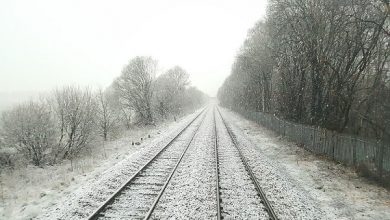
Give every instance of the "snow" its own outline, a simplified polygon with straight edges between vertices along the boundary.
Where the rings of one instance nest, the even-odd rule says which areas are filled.
[[[1,179],[2,184],[0,201],[0,219],[54,219],[58,218],[75,219],[81,219],[91,212],[95,208],[91,204],[101,200],[107,195],[131,174],[147,158],[149,154],[157,150],[159,144],[167,140],[194,117],[194,113],[177,122],[170,124],[164,123],[156,127],[136,128],[132,129],[125,137],[115,141],[107,142],[103,150],[101,143],[96,143],[94,154],[88,157],[82,158],[74,162],[74,170],[70,171],[70,162],[53,166],[48,166],[43,169],[30,166],[2,174]],[[131,141],[139,141],[142,136],[143,140],[141,145],[131,145]],[[144,138],[151,134],[152,139]]]
[[[235,131],[241,130],[255,147],[255,151],[247,151],[256,154],[261,154],[261,156],[255,156],[253,162],[265,157],[273,161],[274,166],[279,168],[285,177],[289,179],[292,183],[309,197],[314,200],[316,206],[322,210],[322,214],[321,219],[390,219],[390,192],[384,188],[377,185],[363,178],[358,176],[354,170],[343,166],[327,159],[314,155],[293,143],[285,140],[274,133],[255,123],[247,120],[235,113],[224,109],[223,114],[236,127]]]
[[[320,157],[311,154],[256,124],[226,110],[221,111],[249,164],[280,219],[390,219],[390,194],[387,190],[360,177],[352,170]],[[85,219],[109,196],[153,156],[196,115],[192,114],[175,123],[150,130],[140,131],[127,137],[105,144],[106,158],[103,151],[93,157],[83,158],[76,162],[73,171],[69,171],[69,164],[43,168],[29,167],[15,171],[11,174],[3,174],[4,196],[0,207],[0,219]],[[216,182],[214,140],[214,128],[212,111],[208,111],[206,117],[162,197],[156,207],[153,218],[171,218],[182,219],[191,216],[200,219],[215,218],[216,212]],[[219,141],[221,199],[225,218],[247,218],[264,219],[267,214],[262,210],[244,169],[222,123],[217,118]],[[166,151],[170,167],[174,164],[171,159],[176,158],[184,149],[179,143],[187,143],[195,130],[193,125],[178,141],[176,146]],[[151,133],[154,139],[148,139],[139,146],[131,146],[131,141],[147,135]],[[156,163],[152,164],[162,169],[154,171],[159,173],[163,169]],[[150,200],[145,197],[145,204],[150,204]],[[155,183],[156,179],[151,178],[149,182]],[[124,198],[126,205],[131,203]],[[118,213],[111,213],[117,218]],[[137,200],[140,206],[143,201]],[[176,148],[181,150],[175,154]]]

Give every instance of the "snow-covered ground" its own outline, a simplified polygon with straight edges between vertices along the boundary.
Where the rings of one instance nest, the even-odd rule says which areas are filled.
[[[43,219],[41,218],[52,219],[59,218],[67,213],[81,212],[79,216],[80,218],[92,210],[87,207],[78,207],[80,203],[86,202],[89,194],[98,192],[99,187],[103,188],[108,186],[101,183],[107,180],[111,179],[115,176],[121,176],[118,181],[126,179],[127,175],[136,169],[139,164],[133,163],[137,158],[148,157],[146,154],[157,149],[158,144],[167,140],[192,119],[195,114],[191,114],[176,122],[170,123],[166,122],[156,127],[138,128],[134,128],[122,138],[115,141],[106,142],[104,149],[98,142],[93,155],[81,158],[74,163],[74,170],[70,171],[70,163],[65,163],[58,165],[45,167],[44,169],[35,167],[30,167],[19,169],[9,173],[3,173],[1,177],[0,194],[0,219]],[[131,145],[131,141],[140,141],[142,145]],[[112,188],[120,184],[110,182]],[[149,134],[152,138],[147,138]],[[139,140],[143,137],[143,141]],[[136,158],[132,160],[128,158]]]
[[[390,219],[390,193],[385,189],[357,176],[353,170],[309,153],[290,142],[286,141],[258,125],[226,110],[221,110],[244,155],[280,219]],[[69,170],[69,164],[59,165],[42,169],[29,167],[2,177],[3,187],[3,198],[0,211],[0,219],[85,219],[93,211],[112,193],[194,118],[195,112],[176,123],[162,125],[153,129],[140,129],[124,138],[106,144],[105,150],[96,155],[81,159],[76,163],[74,172]],[[216,185],[213,117],[210,110],[172,179],[158,204],[152,217],[157,218],[185,218],[191,216],[195,218],[214,218],[216,211],[215,195]],[[231,204],[232,215],[239,218],[244,217],[233,212],[247,210],[257,210],[239,202],[245,195],[249,198],[254,189],[236,186],[245,183],[245,173],[227,135],[227,131],[222,128],[222,121],[216,118],[219,125],[220,149],[220,185],[225,194],[230,193],[235,204]],[[146,138],[140,146],[132,146],[131,142],[150,134],[152,138]],[[261,206],[255,202],[248,199],[249,205]]]
[[[289,179],[309,197],[315,199],[315,205],[319,207],[323,212],[322,219],[390,219],[390,192],[387,190],[357,175],[353,169],[345,167],[336,163],[310,153],[299,147],[295,144],[287,141],[261,126],[242,117],[235,113],[225,110],[223,110],[224,115],[229,121],[246,134],[246,135],[256,147],[258,152],[266,157],[282,170],[284,175]],[[290,207],[293,209],[297,207]]]

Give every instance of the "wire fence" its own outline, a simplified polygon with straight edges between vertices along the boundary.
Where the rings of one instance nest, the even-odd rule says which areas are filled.
[[[375,178],[386,184],[390,184],[390,146],[384,142],[369,140],[342,134],[324,129],[290,122],[280,119],[276,116],[259,112],[251,112],[244,110],[239,110],[240,114],[248,119],[256,122],[273,131],[302,146],[309,151],[319,155],[324,155],[336,161],[348,166],[355,167],[365,175]]]

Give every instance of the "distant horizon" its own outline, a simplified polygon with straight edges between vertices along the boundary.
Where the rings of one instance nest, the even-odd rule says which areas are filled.
[[[14,106],[21,103],[37,98],[39,95],[44,94],[44,92],[32,91],[0,91],[0,115],[2,111],[5,111],[10,109]]]
[[[53,91],[58,88],[64,87],[62,86],[58,86],[56,87],[51,88],[53,89],[44,90],[38,91],[40,90],[35,90],[26,91],[28,90],[10,91],[0,91],[0,118],[1,116],[1,112],[9,110],[13,107],[19,104],[30,101],[31,100],[35,100],[41,97],[44,97],[48,95]],[[91,87],[92,90],[98,89],[100,87]],[[211,96],[207,94],[210,98],[216,98],[216,96]],[[108,87],[102,88],[105,89]]]

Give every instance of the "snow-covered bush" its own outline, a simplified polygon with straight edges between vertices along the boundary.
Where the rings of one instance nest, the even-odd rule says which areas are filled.
[[[11,148],[6,147],[4,139],[4,133],[2,130],[3,125],[2,124],[0,119],[0,167],[9,167],[13,165],[12,161],[12,157],[14,153]],[[1,170],[0,172],[1,174]]]
[[[17,152],[14,151],[17,151],[13,148],[5,148],[4,146],[0,146],[0,167],[14,167],[15,165],[15,159]],[[1,170],[0,172],[1,174]]]
[[[26,103],[18,105],[11,110],[4,112],[2,116],[4,141],[5,145],[10,148],[14,148],[27,159],[37,166],[41,166],[46,158],[48,153],[55,142],[54,122],[49,110],[45,104],[31,101]]]

